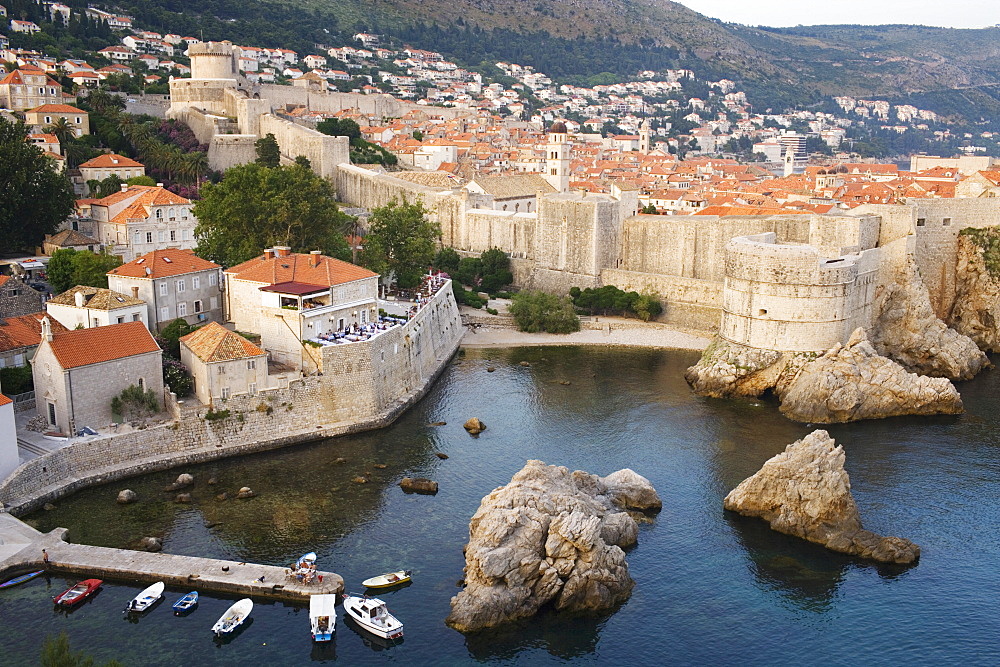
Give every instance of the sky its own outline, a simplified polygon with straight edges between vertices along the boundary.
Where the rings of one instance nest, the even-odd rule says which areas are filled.
[[[1000,24],[1000,2],[993,0],[840,0],[834,2],[817,2],[797,0],[676,0],[705,16],[729,22],[776,27],[825,24],[915,24],[962,28],[979,28]]]

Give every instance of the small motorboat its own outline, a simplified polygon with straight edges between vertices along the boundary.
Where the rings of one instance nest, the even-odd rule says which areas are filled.
[[[318,594],[310,596],[310,622],[313,641],[322,642],[332,641],[335,632],[336,616],[336,606],[337,598],[335,594]]]
[[[124,612],[130,612],[141,613],[146,611],[155,603],[162,598],[165,585],[163,582],[156,582],[145,589],[129,602]]]
[[[250,614],[253,608],[253,604],[252,600],[248,598],[244,598],[233,604],[218,620],[212,627],[213,633],[217,636],[229,634],[241,626]]]
[[[11,579],[0,584],[0,589],[9,588],[26,582],[42,574],[45,570],[40,570],[38,571],[30,572]]]
[[[411,581],[412,571],[406,570],[402,570],[396,572],[388,573],[367,579],[362,584],[363,586],[374,589],[383,588],[387,588]]]
[[[54,603],[62,606],[71,607],[81,602],[96,593],[103,583],[101,579],[88,579],[80,582],[71,587],[59,595],[53,598]]]
[[[194,609],[198,603],[199,595],[197,591],[192,591],[179,598],[172,606],[175,615],[180,615],[188,612]]]
[[[403,625],[393,616],[389,612],[385,602],[377,598],[370,598],[364,595],[350,594],[343,594],[343,603],[346,616],[352,619],[363,629],[379,637],[386,639],[397,639],[403,637]]]
[[[315,566],[317,559],[317,554],[314,552],[310,552],[303,555],[298,558],[295,565],[296,569],[302,568],[304,565]]]

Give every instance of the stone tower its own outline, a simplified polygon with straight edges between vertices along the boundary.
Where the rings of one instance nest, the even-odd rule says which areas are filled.
[[[639,131],[639,149],[642,154],[649,154],[651,149],[651,141],[652,131],[648,119],[645,119],[642,124]]]
[[[238,72],[236,51],[232,45],[224,42],[203,42],[203,43],[189,45],[188,52],[191,62],[191,78],[203,80],[224,79],[237,79]]]
[[[566,125],[560,121],[555,121],[548,131],[548,141],[546,147],[546,155],[544,179],[559,192],[567,192],[569,188],[570,158],[570,147]]]

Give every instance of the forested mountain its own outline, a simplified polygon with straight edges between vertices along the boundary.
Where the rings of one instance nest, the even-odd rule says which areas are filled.
[[[969,110],[992,115],[1000,109],[994,88],[1000,81],[1000,29],[963,30],[912,26],[819,26],[779,29],[725,24],[666,0],[303,0],[127,0],[118,4],[152,27],[249,43],[284,45],[302,52],[314,51],[317,44],[341,43],[356,31],[368,31],[442,53],[468,67],[505,60],[533,66],[560,80],[586,83],[605,73],[630,76],[640,69],[688,67],[705,77],[724,76],[748,83],[747,89],[756,104],[764,106],[812,105],[828,94],[871,96]]]

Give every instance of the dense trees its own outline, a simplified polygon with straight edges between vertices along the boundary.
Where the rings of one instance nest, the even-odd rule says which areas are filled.
[[[275,137],[271,132],[262,137],[255,142],[256,158],[256,163],[265,167],[273,168],[279,166],[280,162],[280,151],[279,146]]]
[[[80,251],[70,248],[56,250],[53,254],[47,267],[47,274],[49,282],[57,293],[63,292],[77,285],[108,288],[107,272],[121,264],[121,258],[110,254],[99,254],[84,250]]]
[[[350,140],[350,158],[353,163],[360,164],[381,164],[385,166],[391,166],[397,164],[396,156],[377,145],[363,139],[359,125],[351,119],[343,119],[329,118],[319,122],[317,126],[317,130],[330,136],[347,136]]]
[[[606,285],[599,288],[587,288],[582,290],[577,287],[571,288],[570,295],[574,305],[580,310],[592,315],[597,314],[629,315],[638,317],[644,321],[648,321],[654,318],[662,312],[662,305],[655,295],[638,293],[634,291],[626,292],[613,285]]]
[[[14,124],[0,117],[0,219],[0,252],[11,252],[30,248],[41,243],[45,235],[54,232],[58,226],[73,210],[74,196],[70,182],[64,175],[56,172],[54,163],[36,146],[25,141],[26,129],[22,123]]]
[[[193,210],[199,221],[196,232],[199,237],[198,255],[226,266],[234,266],[260,253],[261,249],[277,245],[288,245],[295,251],[322,250],[325,254],[343,259],[349,258],[347,242],[344,237],[350,218],[338,210],[330,183],[300,164],[270,168],[253,163],[230,168],[218,184],[207,183],[202,187],[200,199]]]
[[[519,330],[531,333],[545,332],[552,333],[571,333],[580,329],[579,318],[574,311],[573,306],[568,298],[555,296],[544,292],[531,290],[518,293],[513,296],[509,311],[514,317]]]
[[[440,227],[426,219],[426,210],[421,202],[411,203],[392,200],[388,205],[373,209],[369,221],[369,232],[365,238],[361,262],[368,268],[382,275],[382,280],[385,285],[396,283],[402,287],[411,287],[419,284],[421,275],[431,263],[435,255],[435,244],[440,234]]]

